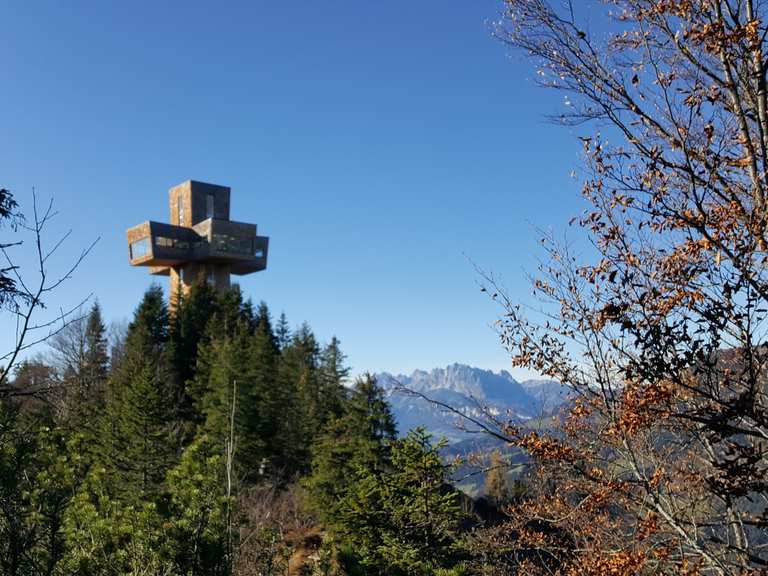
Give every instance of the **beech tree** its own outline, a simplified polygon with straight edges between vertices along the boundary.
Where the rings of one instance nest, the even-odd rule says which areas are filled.
[[[509,465],[504,459],[500,450],[497,449],[490,455],[488,468],[485,473],[484,486],[484,496],[489,502],[498,507],[502,507],[512,501],[514,497],[513,486],[507,475]]]
[[[88,314],[74,321],[52,338],[50,344],[53,349],[54,364],[58,369],[58,385],[62,402],[60,417],[70,429],[86,432],[93,438],[98,435],[95,426],[98,416],[105,406],[106,383],[109,370],[109,358],[107,353],[106,330],[102,319],[100,306],[95,301]]]
[[[563,435],[524,432],[510,425],[501,428],[501,435],[529,451],[537,468],[539,490],[519,506],[505,533],[520,562],[520,574],[558,569],[562,574],[755,574],[768,567],[768,458],[768,401],[766,394],[768,264],[768,94],[766,90],[766,3],[758,0],[620,0],[550,3],[544,0],[508,0],[494,33],[507,44],[535,61],[541,85],[567,93],[566,112],[555,118],[580,132],[585,154],[584,196],[589,207],[576,221],[595,249],[584,256],[547,237],[543,241],[547,257],[534,281],[534,291],[544,302],[541,315],[527,313],[487,276],[487,288],[505,309],[499,328],[516,366],[533,369],[572,387],[578,396],[562,423]]]

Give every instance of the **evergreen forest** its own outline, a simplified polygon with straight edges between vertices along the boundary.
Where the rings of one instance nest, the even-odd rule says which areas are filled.
[[[440,445],[419,429],[399,439],[385,395],[369,374],[352,381],[338,339],[321,345],[307,324],[292,329],[283,313],[275,321],[266,304],[252,305],[236,288],[219,292],[204,282],[195,285],[170,314],[162,289],[154,285],[146,291],[126,329],[110,339],[98,302],[50,339],[51,352],[19,363],[4,397],[0,419],[0,573],[11,575],[131,575],[460,574],[467,556],[460,535],[468,507],[448,481],[450,470],[439,454]]]

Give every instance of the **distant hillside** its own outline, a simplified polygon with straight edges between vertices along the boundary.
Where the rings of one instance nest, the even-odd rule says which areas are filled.
[[[437,436],[445,436],[451,442],[459,442],[468,438],[468,433],[460,431],[461,418],[421,398],[405,395],[397,391],[398,386],[402,386],[449,405],[465,414],[485,419],[484,408],[497,419],[523,422],[554,411],[567,399],[567,389],[555,381],[547,380],[531,380],[518,382],[507,371],[495,372],[460,364],[453,364],[445,368],[438,368],[430,371],[416,370],[410,375],[393,375],[385,372],[376,375],[377,381],[386,391],[398,424],[398,431],[403,434],[413,427],[422,426]]]
[[[499,451],[504,459],[509,464],[507,475],[510,480],[516,478],[524,469],[528,458],[521,449],[507,445],[499,440],[487,435],[474,435],[464,440],[450,444],[443,449],[442,453],[446,462],[455,462],[457,458],[462,463],[452,471],[452,481],[454,485],[465,493],[474,498],[484,495],[485,469],[490,464],[490,456],[492,452]]]

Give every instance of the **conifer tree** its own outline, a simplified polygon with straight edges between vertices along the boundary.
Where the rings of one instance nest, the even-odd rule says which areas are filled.
[[[98,455],[84,482],[67,508],[63,526],[67,547],[61,574],[119,574],[170,573],[172,565],[168,539],[162,526],[163,518],[158,508],[163,493],[166,473],[175,464],[178,450],[173,427],[173,386],[171,365],[167,350],[168,312],[160,289],[154,285],[145,294],[129,326],[121,360],[110,375],[107,386],[107,405],[101,422]]]
[[[351,397],[346,406],[347,418],[354,422],[355,429],[359,430],[370,446],[375,446],[383,450],[388,450],[387,445],[396,438],[397,433],[395,420],[385,396],[385,392],[377,383],[374,377],[370,374],[366,374],[356,381]],[[381,460],[383,456],[379,453],[374,459]]]
[[[35,476],[30,470],[34,462],[35,440],[33,435],[23,433],[19,426],[19,406],[4,401],[0,405],[0,567],[3,573],[15,575],[22,573],[27,568],[24,556],[25,550],[32,544],[33,538],[26,518],[28,513],[25,509],[23,495],[24,491],[29,489],[29,480]]]
[[[60,332],[51,343],[54,350],[54,356],[58,369],[58,390],[56,395],[58,408],[55,420],[47,423],[52,427],[59,426],[69,439],[78,442],[79,455],[90,464],[96,460],[99,449],[101,430],[100,422],[106,405],[106,392],[109,369],[109,358],[107,352],[106,330],[103,322],[99,303],[95,302],[86,317],[70,324],[67,329]],[[54,366],[48,366],[47,370],[53,374]]]
[[[102,319],[101,306],[95,301],[88,315],[85,333],[86,343],[85,366],[84,370],[91,381],[98,382],[103,382],[107,377],[109,366],[109,360],[107,352],[107,348],[106,329]]]
[[[285,312],[281,312],[275,331],[276,337],[278,342],[278,346],[281,351],[285,349],[290,344],[292,336],[289,324]]]
[[[250,472],[250,478],[267,473],[275,473],[284,468],[287,448],[286,441],[285,414],[290,408],[290,398],[285,395],[277,382],[279,353],[277,341],[272,328],[270,315],[267,305],[262,302],[258,307],[255,317],[255,333],[250,339],[248,352],[249,360],[245,383],[248,402],[242,446],[241,458]]]
[[[234,336],[216,339],[209,342],[204,352],[207,369],[201,376],[206,382],[198,382],[197,388],[206,390],[202,399],[202,408],[205,420],[201,431],[210,436],[212,442],[223,447],[229,437],[231,413],[234,409],[234,423],[237,446],[241,446],[243,433],[249,416],[252,412],[247,382],[247,373],[249,369],[249,338],[247,332],[242,331]]]
[[[239,286],[235,285],[226,290],[220,290],[216,292],[216,311],[209,324],[208,330],[211,336],[231,335],[238,331],[242,330],[244,324],[249,328],[254,327],[254,321],[252,307],[248,303],[244,302]]]
[[[318,373],[321,403],[320,410],[320,422],[321,426],[329,419],[340,415],[346,394],[345,384],[350,372],[349,367],[345,364],[346,356],[341,350],[339,340],[334,336],[331,341],[321,350]]]
[[[311,505],[325,522],[333,527],[341,523],[343,501],[355,479],[358,468],[373,471],[383,471],[389,466],[389,444],[396,439],[395,428],[393,416],[381,390],[369,374],[356,382],[350,398],[344,405],[344,412],[338,417],[331,419],[313,446],[312,473],[305,483],[311,496]]]
[[[28,507],[29,516],[28,523],[35,537],[34,542],[28,542],[25,556],[30,559],[34,559],[35,569],[27,573],[34,574],[54,574],[66,553],[66,542],[63,530],[67,509],[70,505],[74,495],[84,480],[87,470],[92,464],[92,453],[84,448],[93,442],[93,437],[89,437],[84,434],[77,434],[68,438],[63,430],[41,426],[37,431],[33,470],[37,474],[30,479],[31,470],[24,470],[29,491],[24,493],[23,501]]]
[[[172,393],[175,400],[174,405],[176,409],[178,424],[185,439],[191,435],[195,425],[200,419],[200,415],[195,412],[194,400],[188,383],[192,380],[195,374],[199,347],[209,335],[207,328],[217,309],[217,295],[215,289],[206,282],[197,282],[192,285],[188,294],[180,296],[173,314],[170,319],[170,324],[168,348],[173,367],[175,382],[175,388]]]
[[[93,469],[74,497],[66,512],[62,529],[66,539],[66,552],[55,574],[78,576],[134,576],[179,574],[172,563],[174,549],[156,502],[144,501],[129,503],[116,499],[108,476],[103,469],[98,467]]]
[[[22,293],[17,284],[17,278],[13,276],[14,269],[3,266],[0,270],[0,309],[13,309],[17,299],[22,298]],[[18,205],[11,192],[4,188],[0,187],[0,226],[9,225],[14,231],[22,220],[22,216],[18,210]],[[2,243],[3,248],[10,246],[8,244]]]
[[[48,426],[51,422],[36,412],[31,412],[5,399],[0,405],[0,574],[11,576],[23,576],[35,574],[52,574],[65,552],[65,545],[61,529],[66,508],[84,473],[79,442],[68,442],[62,432]]]
[[[252,319],[242,317],[235,335],[213,338],[202,348],[194,385],[205,421],[202,429],[215,442],[223,444],[228,434],[230,416],[234,401],[234,432],[236,439],[236,462],[239,474],[246,480],[254,480],[266,474],[293,473],[297,468],[295,453],[299,444],[300,425],[304,422],[297,414],[295,373],[286,374],[280,382],[279,362],[280,358],[276,337],[273,332],[268,307],[261,303]],[[254,333],[249,333],[251,320],[255,324]]]
[[[175,370],[182,382],[186,382],[193,376],[197,357],[198,345],[204,338],[210,319],[216,313],[217,295],[215,289],[206,282],[196,282],[191,287],[187,295],[182,295],[170,320],[169,342]]]
[[[168,315],[160,290],[153,287],[147,291],[130,325],[126,343],[125,356],[119,368],[109,381],[108,402],[103,423],[103,446],[101,458],[117,495],[128,498],[150,498],[158,494],[166,472],[173,464],[176,451],[173,423],[171,371],[165,348]]]
[[[260,302],[259,306],[255,311],[252,299],[249,298],[243,302],[240,309],[240,317],[247,322],[250,333],[254,333],[257,324],[259,320],[258,315],[260,306],[266,306],[265,302]]]
[[[233,494],[227,495],[227,484],[225,474],[226,459],[222,447],[212,443],[207,435],[201,433],[184,452],[178,465],[169,472],[167,481],[170,498],[169,512],[175,563],[179,573],[212,576],[224,576],[230,573],[232,543],[231,538]]]
[[[322,412],[321,397],[318,376],[319,347],[314,335],[309,327],[305,323],[296,331],[289,346],[282,351],[278,374],[278,383],[290,407],[286,415],[286,439],[288,444],[287,471],[307,471],[310,463],[310,447],[319,429],[319,423]]]
[[[462,516],[458,492],[448,484],[448,469],[438,453],[445,443],[432,444],[430,436],[422,429],[414,429],[405,438],[392,444],[391,468],[385,472],[360,468],[341,509],[342,519],[340,526],[349,552],[356,556],[366,572],[392,576],[431,576],[439,571],[457,567],[464,554],[459,541],[459,526]]]
[[[168,337],[169,321],[168,309],[164,299],[162,288],[154,283],[145,293],[134,315],[134,320],[129,324],[127,340],[141,325],[146,331],[146,339],[144,344],[150,348],[163,346],[166,342]]]
[[[82,361],[82,365],[78,367],[78,371],[74,396],[70,408],[72,416],[71,428],[82,431],[87,437],[93,439],[94,435],[98,433],[96,424],[98,416],[103,410],[106,402],[106,385],[109,368],[109,360],[107,352],[106,331],[103,321],[99,304],[95,301],[86,320],[84,335],[85,346]]]
[[[263,300],[258,306],[254,316],[253,327],[253,332],[256,334],[260,333],[268,339],[268,344],[275,352],[279,352],[279,344],[277,336],[272,326],[272,318],[267,304]]]

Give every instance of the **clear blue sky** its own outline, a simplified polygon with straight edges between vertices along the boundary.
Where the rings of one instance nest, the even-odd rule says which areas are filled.
[[[128,318],[151,279],[145,269],[128,267],[125,229],[147,219],[167,221],[167,188],[184,180],[195,179],[232,186],[232,219],[258,223],[260,233],[271,237],[268,270],[239,280],[246,295],[267,302],[276,315],[284,309],[293,325],[307,320],[323,341],[337,334],[354,370],[402,372],[460,362],[497,370],[510,365],[490,326],[498,312],[480,291],[469,258],[501,275],[512,294],[529,300],[525,272],[533,270],[538,252],[535,227],[561,228],[580,210],[579,185],[568,176],[579,160],[579,143],[571,131],[549,125],[542,117],[560,107],[561,97],[535,87],[533,65],[491,37],[488,22],[499,15],[501,0],[317,1],[168,2],[16,1],[0,4],[0,74],[0,185],[11,189],[27,209],[33,185],[42,198],[54,197],[60,212],[56,229],[75,229],[60,256],[70,256],[96,236],[103,238],[74,279],[49,304],[55,308],[93,290],[110,320]],[[10,326],[3,327],[0,342],[6,348]]]

